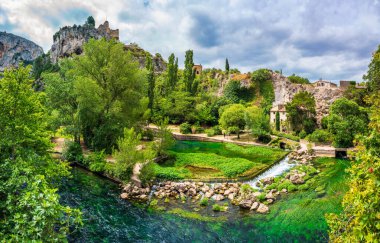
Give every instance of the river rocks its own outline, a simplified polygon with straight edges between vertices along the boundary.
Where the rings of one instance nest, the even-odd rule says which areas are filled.
[[[273,195],[273,191],[271,191],[267,194],[266,194],[265,198],[268,199],[275,200],[275,196]]]
[[[160,199],[164,199],[175,198],[183,203],[187,202],[196,203],[202,198],[207,198],[217,202],[218,201],[222,201],[228,198],[232,204],[237,205],[244,209],[248,209],[255,212],[257,210],[263,213],[268,212],[268,207],[264,205],[262,207],[259,201],[265,199],[267,204],[270,204],[274,202],[278,193],[275,189],[273,189],[265,194],[265,198],[261,196],[264,193],[252,190],[247,186],[241,187],[241,183],[220,183],[208,184],[201,182],[192,182],[188,181],[182,182],[177,182],[167,181],[153,186],[152,188],[148,187],[141,187],[134,185],[136,184],[129,183],[123,186],[123,190],[120,196],[123,199],[134,199],[142,201],[148,200],[152,197]],[[267,184],[274,180],[272,177],[263,182]]]
[[[212,196],[212,199],[216,201],[219,201],[224,200],[224,196],[220,194],[216,194]]]
[[[253,202],[251,207],[250,210],[257,210],[258,206],[259,208],[259,203],[257,202]]]
[[[239,204],[239,205],[241,208],[245,208],[250,209],[252,205],[253,201],[252,203],[252,200],[246,199],[247,200],[242,200]]]
[[[261,181],[263,185],[271,185],[274,181],[274,177],[268,177],[261,180]]]
[[[211,190],[205,193],[205,197],[210,198],[213,196],[214,192],[215,191]]]
[[[263,214],[268,213],[269,211],[269,207],[263,204],[260,204],[258,208],[257,207],[257,212]]]

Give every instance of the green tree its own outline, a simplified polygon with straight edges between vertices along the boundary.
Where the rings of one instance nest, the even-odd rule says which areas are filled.
[[[167,151],[170,147],[172,147],[175,142],[175,141],[172,134],[170,129],[168,126],[169,119],[165,118],[164,120],[160,122],[156,136],[158,140],[155,144],[154,149],[156,152],[158,156],[165,156]]]
[[[134,128],[129,129],[125,128],[123,137],[119,138],[117,141],[117,145],[118,149],[113,151],[113,156],[117,162],[108,168],[109,172],[116,177],[124,181],[128,181],[133,171],[133,169],[136,163],[144,163],[154,158],[155,154],[153,150],[149,148],[145,150],[138,148],[141,139],[141,135],[135,132]]]
[[[365,102],[365,98],[368,94],[368,90],[366,89],[359,89],[354,86],[356,85],[349,85],[347,89],[344,92],[344,97],[345,97],[349,100],[355,101],[359,106],[367,106],[367,103]]]
[[[307,92],[301,91],[294,96],[291,102],[286,104],[287,118],[293,130],[298,133],[304,130],[308,134],[312,133],[315,129],[316,125],[316,120],[315,99],[313,95]]]
[[[251,74],[251,79],[253,83],[255,83],[256,87],[258,87],[258,90],[260,94],[263,98],[261,102],[261,106],[268,115],[271,108],[275,98],[273,84],[270,71],[267,69],[258,69]]]
[[[147,79],[148,81],[148,100],[149,98],[148,109],[150,109],[152,113],[153,111],[154,97],[155,81],[154,66],[150,55],[148,54],[146,58],[146,68],[148,71]]]
[[[280,120],[280,116],[279,112],[276,112],[276,118],[275,116],[276,120],[276,130],[279,131],[280,131],[280,127],[281,129],[280,125],[281,127]]]
[[[223,111],[220,117],[220,118],[219,122],[222,128],[223,129],[229,132],[232,132],[237,133],[238,137],[239,138],[240,131],[245,128],[246,123],[244,118],[246,118],[244,116],[246,109],[243,105],[239,104],[232,104],[234,105],[227,106]]]
[[[95,26],[95,21],[93,17],[91,16],[90,15],[87,19],[85,24],[90,27],[94,28]]]
[[[45,90],[47,97],[47,104],[52,116],[51,122],[57,125],[53,125],[53,130],[60,126],[64,126],[65,132],[73,136],[75,142],[80,143],[80,123],[78,109],[77,95],[75,91],[75,86],[76,78],[74,62],[70,59],[64,59],[59,62],[60,72],[45,72],[41,75],[45,83]]]
[[[229,62],[227,58],[226,57],[225,66],[225,70],[228,75],[230,70],[229,63]]]
[[[369,63],[367,74],[363,76],[363,79],[367,81],[368,83],[368,88],[371,92],[375,92],[379,90],[380,90],[380,45],[377,50],[373,53],[371,62]]]
[[[0,83],[0,208],[0,238],[6,242],[53,241],[65,240],[71,226],[77,226],[81,224],[80,212],[63,206],[59,204],[59,196],[54,187],[61,178],[69,175],[66,164],[53,161],[48,150],[51,146],[48,135],[46,131],[47,123],[46,109],[43,105],[45,100],[44,94],[40,92],[34,92],[32,88],[33,81],[30,77],[30,67],[23,68],[21,64],[19,69],[7,69],[4,73],[4,77]]]
[[[351,168],[348,169],[349,179],[349,189],[342,201],[343,212],[338,215],[334,214],[325,215],[330,228],[329,237],[332,242],[378,242],[380,231],[380,195],[379,191],[380,171],[380,114],[379,116],[380,104],[379,93],[375,93],[370,100],[371,107],[370,112],[370,121],[369,125],[370,131],[369,136],[363,136],[359,139],[359,143],[356,147],[357,151],[354,155]]]
[[[167,77],[168,91],[173,91],[175,88],[178,81],[178,58],[175,58],[175,56],[173,53],[169,56],[168,60],[167,73],[168,73]]]
[[[256,136],[260,136],[269,134],[270,131],[269,116],[265,114],[264,110],[256,106],[253,106],[246,108],[246,112],[244,113],[246,126],[247,127],[251,130],[252,135]]]
[[[130,53],[125,53],[123,44],[114,40],[108,41],[104,39],[96,40],[92,39],[84,45],[85,55],[77,56],[74,61],[77,78],[75,86],[79,110],[79,115],[82,133],[85,143],[89,146],[97,150],[105,149],[109,153],[115,144],[116,140],[123,132],[123,128],[135,126],[141,120],[146,108],[147,102],[142,99],[144,90],[147,86],[145,71],[139,69],[139,65],[133,58]]]
[[[193,69],[194,65],[193,58],[193,52],[192,50],[188,50],[187,52],[186,50],[185,61],[184,77],[185,91],[186,91],[192,94],[195,94],[198,86],[198,82],[195,79],[195,73]]]
[[[368,120],[366,112],[356,103],[352,101],[345,98],[340,98],[333,103],[330,108],[330,112],[328,118],[328,128],[329,132],[333,135],[333,143],[335,147],[349,147],[353,146],[353,142],[355,135],[365,133]]]

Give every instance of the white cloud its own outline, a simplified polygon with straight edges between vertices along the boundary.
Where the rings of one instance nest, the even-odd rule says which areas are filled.
[[[0,5],[0,28],[30,39],[43,47],[46,52],[51,47],[53,34],[63,25],[84,24],[86,14],[92,14],[98,25],[108,19],[112,28],[119,28],[122,42],[135,42],[152,53],[160,52],[166,58],[173,52],[179,57],[179,62],[183,64],[184,54],[187,49],[194,49],[195,62],[201,63],[206,67],[224,68],[224,60],[228,56],[231,67],[236,67],[244,71],[250,71],[262,67],[281,69],[287,74],[297,73],[305,76],[312,80],[321,77],[332,80],[345,79],[360,79],[365,72],[372,52],[380,41],[380,6],[376,1],[368,0],[359,2],[352,0],[343,2],[336,0],[306,1],[298,0],[282,1],[268,0],[264,1],[234,0],[189,1],[185,0],[143,0],[96,1],[62,0],[58,1],[48,0],[3,0]]]

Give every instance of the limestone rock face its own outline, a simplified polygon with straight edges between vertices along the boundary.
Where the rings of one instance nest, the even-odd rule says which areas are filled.
[[[19,62],[30,63],[35,59],[43,54],[43,49],[39,46],[33,42],[19,36],[4,32],[0,32],[0,71],[4,71],[5,68],[13,66],[17,66]]]
[[[330,105],[337,99],[343,96],[343,90],[338,87],[319,87],[312,84],[299,84],[291,83],[288,78],[278,73],[271,72],[275,96],[275,100],[273,106],[289,103],[293,98],[295,94],[302,91],[306,91],[310,93],[314,96],[316,102],[317,122],[319,124],[321,123],[321,119],[328,114]]]
[[[50,55],[51,61],[55,63],[60,59],[58,58],[68,57],[74,54],[80,55],[83,51],[83,44],[87,42],[92,38],[97,39],[106,38],[108,41],[112,38],[118,39],[118,30],[111,30],[107,21],[101,25],[97,28],[88,25],[78,26],[66,26],[60,29],[53,37],[54,42],[51,48]],[[115,36],[113,31],[117,31],[117,36]]]

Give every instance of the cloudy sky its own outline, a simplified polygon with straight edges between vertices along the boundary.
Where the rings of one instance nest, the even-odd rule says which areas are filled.
[[[194,49],[195,62],[207,67],[224,68],[225,57],[229,59],[231,68],[238,68],[246,73],[262,67],[279,70],[288,75],[295,73],[313,80],[321,78],[329,80],[361,80],[371,58],[371,54],[380,43],[380,0],[276,0],[217,0],[213,1],[183,0],[85,0],[0,0],[0,31],[5,31],[25,37],[42,46],[45,52],[51,48],[53,35],[61,26],[85,23],[87,16],[92,15],[96,21],[96,25],[108,20],[112,28],[120,28],[120,40],[126,43],[134,42],[152,53],[160,53],[166,58],[173,52],[183,64],[185,50]]]

